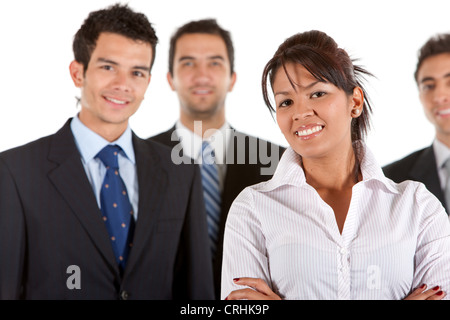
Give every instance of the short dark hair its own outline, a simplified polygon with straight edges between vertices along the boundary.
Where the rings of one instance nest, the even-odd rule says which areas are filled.
[[[92,54],[96,46],[97,41],[101,33],[115,33],[137,41],[142,41],[151,45],[152,51],[152,60],[150,63],[150,68],[152,67],[155,59],[156,50],[156,46],[158,39],[152,25],[144,14],[135,12],[126,5],[115,4],[105,9],[91,12],[88,16],[74,37],[73,45],[73,49],[75,60],[81,63],[84,67],[84,72],[86,71]]]
[[[450,34],[446,33],[447,34],[437,34],[432,37],[419,49],[418,54],[418,59],[415,72],[414,73],[414,77],[417,84],[418,80],[418,74],[419,70],[425,59],[426,59],[432,56],[444,53],[450,53]]]
[[[274,77],[277,71],[282,68],[286,71],[286,63],[296,63],[301,65],[311,73],[317,80],[331,83],[348,94],[352,94],[355,87],[360,87],[364,95],[364,103],[362,112],[360,116],[352,119],[352,127],[351,131],[352,141],[361,140],[367,133],[370,126],[370,115],[372,110],[368,96],[361,83],[363,75],[373,75],[361,67],[354,65],[352,60],[344,49],[339,48],[336,42],[324,32],[314,30],[306,32],[299,33],[292,36],[286,40],[281,44],[271,60],[267,63],[264,69],[262,79],[262,85],[263,97],[267,107],[273,114],[275,110],[272,106],[268,94],[268,80],[270,81],[270,85],[273,86]],[[286,72],[291,83],[294,87],[294,83]]]
[[[235,72],[234,71],[234,49],[232,41],[230,32],[220,27],[215,19],[201,19],[203,20],[192,21],[181,26],[176,31],[172,36],[170,40],[169,57],[169,71],[172,76],[173,74],[173,70],[174,58],[176,47],[176,43],[178,39],[182,36],[186,34],[190,34],[199,33],[206,34],[217,35],[221,37],[225,43],[229,60],[231,73]]]

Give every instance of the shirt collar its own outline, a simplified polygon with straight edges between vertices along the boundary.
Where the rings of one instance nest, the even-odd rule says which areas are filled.
[[[132,142],[132,132],[128,124],[126,131],[115,141],[110,142],[105,139],[84,125],[79,119],[78,115],[71,120],[71,129],[75,139],[76,144],[83,160],[85,164],[95,158],[99,151],[109,144],[116,144],[121,147],[127,158],[135,165],[135,159],[134,150]]]
[[[304,172],[301,165],[301,156],[296,153],[290,146],[284,152],[272,179],[263,187],[268,191],[284,185],[290,185],[302,187],[307,184]],[[357,142],[361,151],[362,158],[360,166],[363,178],[362,182],[367,182],[372,180],[376,180],[384,184],[388,190],[397,194],[398,190],[390,180],[386,178],[381,168],[378,164],[373,154],[367,147],[364,142]]]
[[[437,139],[434,139],[433,144],[433,150],[435,155],[437,168],[442,168],[447,160],[450,158],[450,149],[444,144]]]
[[[229,141],[230,136],[229,132],[230,126],[226,121],[221,128],[215,130],[215,132],[207,138],[204,139],[190,130],[185,126],[184,126],[179,119],[176,123],[176,132],[178,137],[181,138],[181,142],[183,149],[184,155],[189,157],[193,159],[198,159],[201,155],[202,142],[207,141],[211,144],[215,152],[215,156],[217,160],[217,163],[224,163],[225,157],[225,151]]]

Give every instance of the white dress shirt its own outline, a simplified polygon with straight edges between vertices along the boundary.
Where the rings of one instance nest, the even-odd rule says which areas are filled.
[[[339,231],[333,210],[306,181],[300,162],[300,156],[289,147],[285,152],[272,179],[246,188],[235,200],[229,212],[225,231],[221,297],[225,298],[230,292],[243,287],[234,284],[232,278],[250,277],[263,278],[273,290],[284,299],[403,299],[415,288],[424,283],[430,288],[439,285],[450,297],[450,224],[446,213],[440,202],[420,183],[409,181],[397,184],[385,177],[370,151],[363,144],[364,156],[361,162],[362,180],[353,187],[351,201],[342,234]]]

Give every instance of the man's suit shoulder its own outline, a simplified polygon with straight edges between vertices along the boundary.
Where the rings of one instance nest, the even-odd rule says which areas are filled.
[[[149,148],[150,152],[154,152],[156,154],[160,157],[160,165],[168,170],[178,172],[183,171],[185,175],[188,172],[194,172],[193,166],[188,166],[183,164],[191,163],[190,159],[186,158],[180,158],[178,154],[173,155],[172,148],[162,143],[155,141],[151,139],[147,139],[145,140],[141,139]],[[178,157],[174,160],[173,157]]]
[[[155,135],[148,138],[147,140],[150,141],[154,141],[160,144],[162,144],[166,146],[172,147],[179,143],[180,142],[176,140],[174,141],[171,140],[172,133],[176,130],[175,126],[174,126],[168,130]]]
[[[409,175],[413,166],[415,165],[418,159],[422,156],[424,152],[428,150],[431,147],[427,147],[416,151],[400,159],[386,165],[382,168],[385,175],[389,178],[397,182],[401,182],[405,180],[409,179]]]
[[[10,149],[4,151],[0,153],[0,162],[7,164],[10,169],[17,168],[20,170],[27,168],[27,167],[32,168],[32,163],[36,164],[36,167],[43,160],[47,158],[48,152],[52,141],[53,135],[50,135],[45,137],[38,139],[20,146],[14,147]]]

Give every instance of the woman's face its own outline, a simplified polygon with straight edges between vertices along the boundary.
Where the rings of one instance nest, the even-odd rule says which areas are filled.
[[[351,136],[351,119],[360,115],[363,100],[361,88],[355,88],[353,95],[349,95],[331,83],[319,81],[300,64],[288,63],[285,67],[294,84],[293,88],[283,68],[281,68],[276,72],[273,83],[273,89],[276,105],[276,113],[277,123],[289,144],[303,159],[312,158],[328,157],[342,153],[352,147]],[[360,112],[354,111],[358,108]]]

